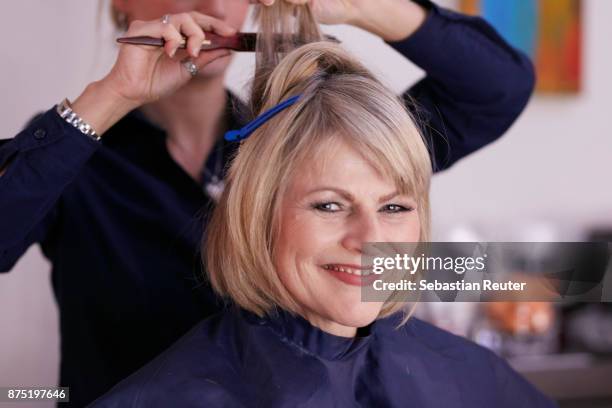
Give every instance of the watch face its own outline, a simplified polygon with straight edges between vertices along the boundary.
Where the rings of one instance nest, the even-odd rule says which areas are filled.
[[[99,141],[101,138],[95,131],[92,126],[85,122],[73,111],[69,99],[65,99],[57,105],[56,110],[60,117],[70,124],[76,128],[82,133],[90,137],[96,141]]]

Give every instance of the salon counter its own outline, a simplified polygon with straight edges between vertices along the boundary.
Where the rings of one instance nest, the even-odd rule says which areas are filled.
[[[602,358],[586,353],[569,353],[556,355],[513,358],[509,360],[511,365],[539,389],[546,394],[559,402],[561,408],[612,408],[612,357]]]

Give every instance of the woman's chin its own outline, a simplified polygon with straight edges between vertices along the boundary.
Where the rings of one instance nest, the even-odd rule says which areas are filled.
[[[337,309],[333,315],[332,318],[335,322],[343,326],[358,328],[367,326],[373,322],[378,316],[382,307],[382,303],[374,302],[359,302],[348,308]]]
[[[210,63],[201,69],[198,74],[197,77],[204,79],[210,79],[224,74],[228,67],[231,61],[231,54],[220,58]]]

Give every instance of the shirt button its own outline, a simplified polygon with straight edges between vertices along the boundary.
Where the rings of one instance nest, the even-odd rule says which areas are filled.
[[[35,130],[34,134],[34,138],[38,140],[44,139],[46,136],[47,132],[43,129],[41,128],[39,128]]]

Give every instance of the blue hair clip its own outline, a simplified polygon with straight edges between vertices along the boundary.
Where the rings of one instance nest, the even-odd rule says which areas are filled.
[[[246,125],[242,129],[228,131],[225,135],[225,140],[232,142],[242,141],[250,136],[257,129],[280,112],[296,103],[302,95],[297,95],[282,102],[278,105],[265,112]]]

